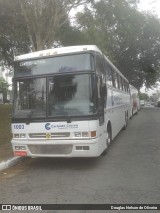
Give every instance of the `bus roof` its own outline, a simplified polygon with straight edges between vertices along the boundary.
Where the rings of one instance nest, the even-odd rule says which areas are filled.
[[[96,45],[80,45],[78,46],[72,46],[56,48],[44,50],[39,51],[26,54],[22,55],[16,56],[14,60],[17,61],[30,59],[50,56],[55,55],[53,56],[58,55],[70,53],[74,53],[90,51],[95,51],[100,53],[101,55],[102,53]]]

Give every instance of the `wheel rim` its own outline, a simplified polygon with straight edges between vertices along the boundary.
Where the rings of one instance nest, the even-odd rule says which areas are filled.
[[[109,131],[107,131],[108,136],[107,139],[107,145],[109,146],[111,143],[111,132]]]
[[[127,126],[128,118],[127,112],[125,115],[125,128]]]

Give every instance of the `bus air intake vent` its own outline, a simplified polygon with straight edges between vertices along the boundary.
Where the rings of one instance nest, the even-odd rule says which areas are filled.
[[[70,137],[70,133],[68,132],[59,132],[57,133],[51,133],[51,138],[65,138]],[[33,139],[46,139],[46,133],[33,133],[29,134],[29,137]]]
[[[50,155],[54,154],[52,155],[66,155],[71,154],[73,146],[74,145],[28,145],[29,151],[33,154]]]

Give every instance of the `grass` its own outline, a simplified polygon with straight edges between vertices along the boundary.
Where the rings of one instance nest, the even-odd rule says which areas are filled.
[[[10,143],[12,137],[11,130],[11,112],[12,108],[11,105],[0,105],[0,145],[8,143]]]

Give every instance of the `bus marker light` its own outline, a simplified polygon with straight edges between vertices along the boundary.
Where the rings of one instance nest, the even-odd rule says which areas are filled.
[[[91,137],[96,137],[96,131],[91,131]]]
[[[16,156],[27,156],[27,152],[25,151],[15,151],[14,154]]]
[[[75,132],[75,137],[81,137],[81,132]]]
[[[89,137],[89,132],[82,132],[82,137]]]

